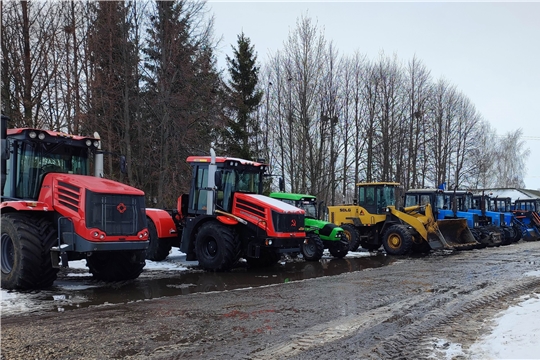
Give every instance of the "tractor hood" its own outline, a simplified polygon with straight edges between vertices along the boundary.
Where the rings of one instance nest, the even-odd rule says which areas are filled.
[[[52,173],[46,175],[44,182],[44,187],[49,184],[55,186],[74,186],[83,189],[87,189],[97,193],[112,194],[137,195],[144,196],[144,192],[141,190],[122,183],[107,179],[92,176],[58,173]]]
[[[298,208],[288,204],[280,200],[271,198],[263,195],[254,194],[236,193],[235,196],[237,203],[248,202],[261,207],[262,208],[268,208],[274,211],[282,213],[291,214],[305,214],[304,210]]]

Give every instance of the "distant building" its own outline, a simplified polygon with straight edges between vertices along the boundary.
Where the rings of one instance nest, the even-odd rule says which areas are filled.
[[[536,190],[525,189],[509,188],[493,188],[491,189],[484,189],[473,191],[477,194],[481,194],[483,190],[484,194],[488,194],[492,197],[510,197],[512,200],[512,202],[519,199],[523,200],[524,199],[533,199],[540,198],[540,191]]]

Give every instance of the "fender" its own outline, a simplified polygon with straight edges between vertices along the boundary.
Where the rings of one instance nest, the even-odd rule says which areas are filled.
[[[154,224],[157,230],[158,238],[172,238],[177,237],[178,231],[171,215],[167,211],[160,209],[150,208],[146,208],[146,215]]]
[[[51,207],[48,203],[40,201],[29,201],[21,200],[19,201],[10,201],[2,202],[0,206],[2,213],[12,212],[19,211],[54,211],[54,207]]]

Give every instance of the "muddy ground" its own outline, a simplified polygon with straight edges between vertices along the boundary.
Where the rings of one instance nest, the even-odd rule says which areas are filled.
[[[540,292],[540,277],[523,275],[540,269],[540,242],[522,242],[508,246],[452,253],[435,253],[425,257],[390,259],[388,265],[337,275],[253,288],[192,294],[154,299],[125,304],[89,307],[57,313],[47,312],[27,315],[1,316],[1,359],[293,359],[418,359],[441,355],[445,347],[438,348],[438,339],[462,344],[465,355],[470,345],[493,326],[491,319],[501,310],[517,302],[520,296]]]

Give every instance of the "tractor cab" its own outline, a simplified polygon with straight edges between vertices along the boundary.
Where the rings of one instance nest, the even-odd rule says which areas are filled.
[[[511,198],[509,197],[495,197],[490,199],[490,202],[489,209],[498,212],[503,212],[508,213],[512,211],[511,204]]]
[[[396,189],[401,185],[397,183],[385,182],[377,182],[373,183],[361,183],[357,184],[357,191],[358,205],[364,208],[369,214],[378,214],[380,215],[385,214],[385,210],[387,206],[395,206],[396,200]]]
[[[189,156],[186,161],[192,166],[192,183],[187,206],[187,213],[194,215],[205,214],[212,214],[214,209],[231,213],[233,209],[233,200],[236,193],[261,194],[263,189],[263,176],[267,169],[266,164],[236,158],[220,157],[215,157],[215,164],[211,164],[211,157],[207,156]],[[209,198],[215,198],[209,204]]]
[[[536,198],[532,198],[534,199],[519,199],[515,201],[514,206],[514,210],[526,211],[530,211],[538,213],[540,212],[540,199]]]
[[[59,173],[89,175],[90,153],[97,151],[99,144],[99,140],[92,138],[70,135],[46,130],[24,129],[7,129],[7,145],[11,150],[5,168],[6,179],[1,198],[12,199],[37,200],[41,189],[41,185],[46,174],[51,173]]]
[[[315,196],[303,194],[286,193],[280,192],[275,193],[271,193],[270,197],[278,199],[286,203],[301,209],[305,211],[305,218],[318,219],[319,214],[317,206],[317,200]]]

